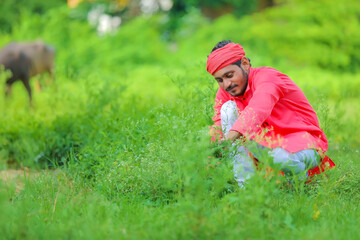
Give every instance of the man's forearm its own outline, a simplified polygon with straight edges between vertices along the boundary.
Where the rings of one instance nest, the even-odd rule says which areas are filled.
[[[229,131],[229,133],[225,136],[225,140],[234,141],[242,136],[242,134],[236,131]]]

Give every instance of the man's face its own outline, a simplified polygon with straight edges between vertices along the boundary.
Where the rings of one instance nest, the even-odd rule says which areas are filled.
[[[215,80],[217,81],[220,87],[226,91],[231,95],[235,97],[240,96],[244,94],[248,84],[248,74],[243,68],[233,64],[231,64],[214,73]]]

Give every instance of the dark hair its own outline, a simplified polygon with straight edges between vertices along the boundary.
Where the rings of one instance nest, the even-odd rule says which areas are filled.
[[[221,40],[223,41],[218,42],[214,47],[211,52],[212,52],[216,50],[223,47],[229,43],[233,42],[230,40]],[[241,65],[241,59],[233,63],[231,63],[240,67]],[[248,58],[250,66],[251,66],[250,59]]]
[[[212,52],[218,49],[223,47],[229,43],[233,42],[230,40],[223,40],[219,42],[214,46],[214,47],[211,52]]]

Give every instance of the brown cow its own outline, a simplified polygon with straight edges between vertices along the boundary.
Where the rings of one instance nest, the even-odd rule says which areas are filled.
[[[31,88],[29,82],[30,78],[36,75],[48,72],[53,79],[53,73],[55,52],[54,48],[40,41],[37,42],[33,42],[11,43],[5,46],[0,52],[0,65],[4,65],[5,69],[11,71],[12,76],[8,78],[6,82],[7,86],[5,94],[7,96],[10,94],[13,83],[18,80],[22,81],[28,93],[29,97],[30,105],[32,104],[32,97]]]

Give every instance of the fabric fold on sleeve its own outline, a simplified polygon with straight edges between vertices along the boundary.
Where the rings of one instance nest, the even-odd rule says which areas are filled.
[[[264,122],[270,115],[275,105],[279,100],[282,96],[282,92],[280,88],[275,84],[271,82],[263,81],[254,92],[253,96],[249,102],[248,106],[246,106],[244,110],[240,112],[240,116],[230,131],[236,131],[251,139],[256,135],[261,132],[261,126]]]

